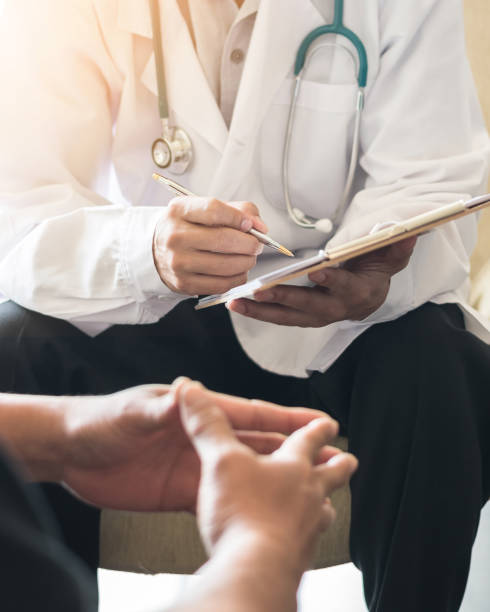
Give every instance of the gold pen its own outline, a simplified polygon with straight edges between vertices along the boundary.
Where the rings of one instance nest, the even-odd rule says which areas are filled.
[[[280,244],[267,235],[252,228],[247,232],[255,237],[262,243],[290,257],[294,257],[294,254],[285,247]],[[180,184],[172,180],[157,173],[153,173],[152,178],[158,182],[163,184],[179,195],[198,197],[196,195]]]

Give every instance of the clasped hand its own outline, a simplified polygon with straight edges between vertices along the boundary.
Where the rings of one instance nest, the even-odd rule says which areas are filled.
[[[328,424],[331,433],[336,431],[336,423],[320,412],[302,408],[288,409],[261,401],[243,399],[211,392],[197,384],[191,385],[193,390],[184,406],[189,411],[182,416],[182,390],[191,384],[184,378],[171,386],[155,385],[133,388],[105,397],[63,398],[63,409],[58,411],[63,420],[63,456],[55,463],[62,468],[62,474],[55,476],[78,495],[95,505],[108,508],[143,511],[195,510],[202,462],[214,461],[215,453],[211,447],[200,459],[193,445],[208,423],[220,419],[228,424],[228,447],[235,445],[243,455],[247,445],[249,456],[276,451],[285,440],[285,436],[316,419]],[[320,458],[326,460],[338,451],[325,448]],[[194,409],[194,417],[185,418]],[[248,486],[254,489],[255,483],[251,481]]]
[[[230,556],[235,560],[247,550],[253,559],[259,557],[266,566],[281,566],[287,575],[284,580],[292,591],[285,599],[293,601],[295,589],[312,556],[316,536],[333,521],[335,514],[328,496],[337,488],[347,483],[357,464],[353,456],[327,445],[338,433],[338,423],[322,413],[304,408],[287,408],[260,401],[243,399],[212,392],[184,377],[171,386],[151,385],[134,388],[107,396],[91,397],[39,397],[0,395],[0,440],[17,460],[28,479],[63,483],[80,497],[100,507],[140,511],[197,510],[200,529],[209,554],[219,548],[226,553],[218,563],[226,563]]]

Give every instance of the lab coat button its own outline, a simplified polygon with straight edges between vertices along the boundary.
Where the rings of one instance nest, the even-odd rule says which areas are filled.
[[[243,62],[244,60],[245,55],[242,49],[234,49],[231,53],[230,57],[231,61],[235,64],[239,64]]]

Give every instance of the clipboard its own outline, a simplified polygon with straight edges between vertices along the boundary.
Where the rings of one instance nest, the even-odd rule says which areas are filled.
[[[344,262],[390,245],[408,238],[426,233],[443,224],[482,210],[490,205],[490,193],[466,201],[461,200],[418,215],[362,237],[332,248],[320,251],[317,255],[297,263],[285,266],[234,288],[222,294],[208,296],[199,300],[194,309],[199,310],[228,302],[234,299],[253,296],[256,291],[264,290],[327,267],[336,266]]]

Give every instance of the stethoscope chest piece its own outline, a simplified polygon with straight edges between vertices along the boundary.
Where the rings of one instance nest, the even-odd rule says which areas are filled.
[[[191,141],[185,130],[181,128],[169,126],[168,120],[162,120],[163,125],[162,136],[153,143],[152,150],[153,161],[158,167],[163,169],[170,168],[173,173],[178,174],[182,174],[186,172],[192,162],[193,156],[193,149]]]
[[[154,162],[159,168],[168,169],[175,174],[182,174],[187,171],[193,159],[193,148],[191,140],[187,133],[181,128],[171,125],[170,121],[165,79],[165,67],[163,53],[162,34],[159,9],[159,0],[149,0],[151,14],[156,71],[159,105],[159,112],[162,125],[162,136],[155,141],[152,146],[152,157]]]

